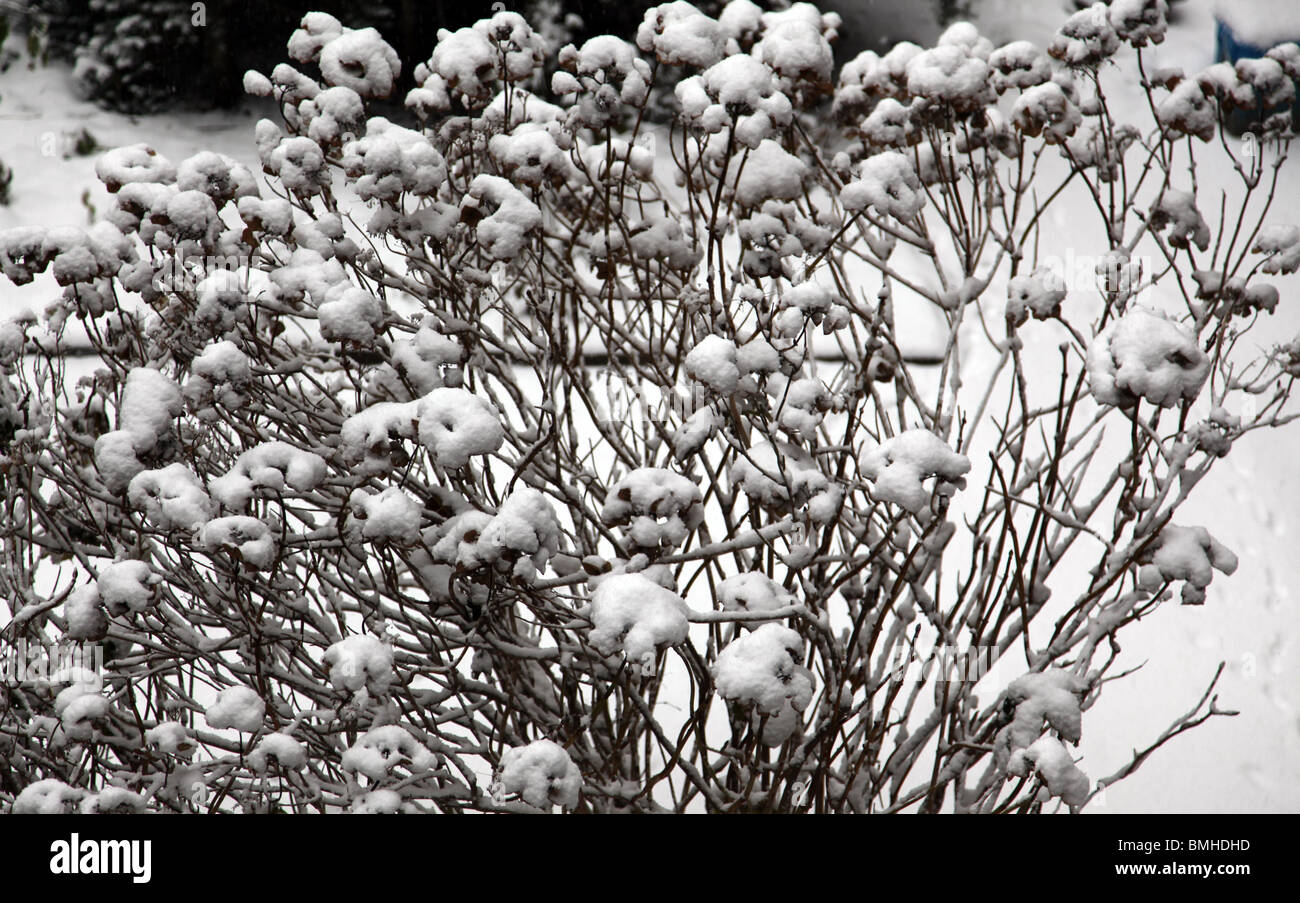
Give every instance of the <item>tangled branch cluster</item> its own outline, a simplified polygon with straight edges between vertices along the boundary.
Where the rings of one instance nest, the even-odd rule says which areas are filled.
[[[832,70],[836,18],[802,2],[778,13],[735,0],[714,20],[682,1],[651,9],[632,43],[608,35],[559,50],[552,103],[530,90],[549,50],[527,21],[508,11],[441,38],[407,94],[408,126],[368,113],[402,81],[402,62],[376,32],[310,13],[287,45],[293,62],[245,77],[245,89],[276,101],[282,120],[257,123],[260,175],[214,152],[173,164],[144,144],[112,150],[97,167],[115,207],[92,229],[18,229],[0,235],[0,265],[14,283],[53,278],[63,293],[43,314],[0,326],[0,595],[10,607],[3,643],[91,642],[106,650],[103,678],[6,686],[0,699],[0,799],[17,811],[521,811],[1035,811],[1049,804],[1084,805],[1096,789],[1069,752],[1116,661],[1118,631],[1174,597],[1196,604],[1237,559],[1201,526],[1173,522],[1188,493],[1245,432],[1283,423],[1300,356],[1296,343],[1242,360],[1242,337],[1278,303],[1278,288],[1259,279],[1300,265],[1300,228],[1264,225],[1286,148],[1300,48],[1197,74],[1146,71],[1142,48],[1164,36],[1164,0],[1123,0],[1074,15],[1045,52],[1023,41],[997,48],[967,24],[952,26],[933,49],[904,44]],[[1211,225],[1197,209],[1196,162],[1231,108],[1261,110],[1256,158],[1232,157],[1242,190]],[[1036,258],[1045,210],[1071,201],[1097,214],[1093,251],[1109,276],[1094,288],[1067,284]],[[1122,45],[1134,47],[1152,120],[1145,127],[1115,121],[1102,82]],[[979,683],[894,669],[945,650],[982,650],[1013,673]],[[910,358],[895,313],[929,308],[944,325],[936,360]],[[639,416],[610,396],[611,378],[690,402]],[[679,114],[668,128],[651,127],[644,112],[670,74]],[[71,336],[85,332],[96,360],[84,377],[69,378]],[[1059,373],[1029,366],[1026,343],[1060,344]],[[1219,711],[1209,694],[1157,743]]]

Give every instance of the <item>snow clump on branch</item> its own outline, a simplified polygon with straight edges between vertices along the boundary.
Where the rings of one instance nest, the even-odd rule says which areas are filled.
[[[687,606],[680,596],[638,573],[611,574],[602,580],[592,593],[590,609],[592,628],[589,635],[591,644],[607,656],[622,651],[630,663],[648,673],[653,673],[656,652],[659,647],[685,642],[688,629]]]
[[[965,486],[964,475],[972,469],[969,459],[964,455],[955,452],[941,439],[926,429],[916,428],[887,439],[864,457],[862,464],[863,472],[872,482],[873,495],[880,500],[896,504],[915,515],[929,508],[933,496],[948,497],[956,490]],[[936,476],[937,482],[933,491],[927,490],[923,481]]]
[[[570,809],[578,804],[582,781],[581,773],[566,750],[551,740],[539,739],[524,746],[509,748],[502,753],[497,778],[501,791],[517,795],[520,800],[536,808],[548,810],[555,804]]]
[[[1128,408],[1142,399],[1161,407],[1171,407],[1195,398],[1208,373],[1210,364],[1191,330],[1156,311],[1135,307],[1113,321],[1096,336],[1088,348],[1087,371],[1093,395],[1099,403]]]

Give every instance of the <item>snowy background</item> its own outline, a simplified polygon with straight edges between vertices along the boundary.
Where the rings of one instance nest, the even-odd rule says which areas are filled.
[[[1206,606],[1179,608],[1176,617],[1155,617],[1125,629],[1124,665],[1147,664],[1089,712],[1080,753],[1092,775],[1109,774],[1195,703],[1220,660],[1228,664],[1219,688],[1220,706],[1242,711],[1235,719],[1214,719],[1158,752],[1139,773],[1091,804],[1089,812],[1184,811],[1300,811],[1300,613],[1294,596],[1300,591],[1300,566],[1295,548],[1300,532],[1300,469],[1295,462],[1300,428],[1251,434],[1236,443],[1233,455],[1199,488],[1184,511],[1185,522],[1205,524],[1242,559],[1235,576],[1215,578]],[[72,137],[85,128],[103,148],[146,140],[174,161],[204,149],[222,152],[259,171],[251,128],[267,111],[253,102],[236,111],[132,117],[107,112],[73,97],[70,71],[60,66],[31,67],[17,35],[7,45],[14,59],[0,78],[0,158],[14,170],[10,205],[0,207],[0,228],[21,225],[85,225],[109,200],[93,172],[94,158],[70,154]],[[1073,6],[1065,0],[972,0],[972,20],[995,43],[1024,38],[1045,46]],[[1214,61],[1213,0],[1177,1],[1166,41],[1152,52],[1158,66],[1179,66],[1194,72]],[[932,42],[940,27],[915,4],[883,0],[844,0],[819,4],[845,15],[845,41],[856,47],[879,41],[861,36],[871,21],[886,20],[897,32],[888,38]],[[1144,101],[1131,72],[1132,50],[1116,56],[1121,69],[1111,99],[1120,120],[1145,121]],[[1276,314],[1258,330],[1261,346],[1288,340],[1300,332],[1300,300],[1285,294]],[[1057,204],[1051,228],[1044,230],[1044,254],[1088,253],[1073,232],[1071,209]],[[0,282],[0,316],[22,307],[38,310],[56,295],[53,287],[19,289],[5,281]],[[1293,158],[1282,169],[1274,221],[1288,222],[1300,197],[1300,160]],[[1216,146],[1204,148],[1199,192],[1214,198],[1233,173],[1215,160]],[[1041,366],[1056,369],[1055,348],[1043,348]],[[1277,40],[1300,38],[1300,34],[1277,34]]]

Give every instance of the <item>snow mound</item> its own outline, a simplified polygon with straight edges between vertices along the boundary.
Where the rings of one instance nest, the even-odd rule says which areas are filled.
[[[469,109],[480,109],[489,103],[503,81],[515,86],[528,81],[543,64],[546,48],[544,39],[517,13],[502,11],[469,27],[455,31],[439,30],[437,44],[428,62],[415,67],[414,77],[419,86],[407,94],[406,105],[422,118],[449,111],[454,101]]]
[[[351,465],[359,465],[362,473],[382,473],[393,469],[392,456],[400,440],[416,438],[419,422],[419,402],[383,402],[372,405],[350,416],[343,422],[340,432],[340,449],[344,462]]]
[[[672,438],[672,445],[676,459],[683,462],[698,453],[707,441],[716,434],[719,426],[719,417],[711,407],[703,407],[688,417],[675,432]]]
[[[57,779],[48,778],[33,782],[21,790],[14,800],[11,812],[16,815],[39,814],[70,814],[76,811],[77,806],[85,795],[85,791],[75,788]]]
[[[501,169],[512,181],[538,188],[544,183],[563,183],[570,172],[569,157],[559,146],[546,126],[535,123],[523,123],[515,128],[512,133],[494,135],[489,141],[489,153]]]
[[[1035,319],[1046,320],[1058,316],[1067,292],[1064,282],[1056,272],[1047,267],[1038,267],[1031,274],[1015,276],[1008,281],[1006,318],[1014,327],[1024,324],[1031,314]]]
[[[277,543],[270,527],[260,519],[240,514],[216,518],[203,525],[200,536],[204,548],[210,553],[224,551],[230,554],[246,568],[253,570],[269,570],[274,565],[277,555]]]
[[[341,282],[329,290],[316,311],[322,337],[328,341],[335,342],[349,341],[361,345],[371,344],[383,325],[387,312],[386,307],[382,300],[364,289]]]
[[[1012,108],[1012,123],[1027,135],[1033,137],[1043,136],[1045,142],[1052,144],[1061,144],[1076,131],[1083,119],[1080,111],[1056,82],[1050,81],[1025,89]]]
[[[380,116],[369,119],[365,136],[344,146],[343,167],[356,181],[356,191],[361,199],[396,202],[403,192],[423,197],[433,196],[445,181],[447,173],[445,160],[422,134],[393,124]]]
[[[265,774],[273,760],[281,770],[302,770],[307,764],[307,755],[302,743],[284,732],[273,732],[265,735],[248,754],[248,764],[255,773]]]
[[[1118,50],[1120,41],[1111,23],[1110,12],[1106,3],[1099,2],[1072,15],[1062,27],[1048,48],[1048,54],[1074,68],[1086,68],[1098,66]]]
[[[1160,232],[1168,227],[1167,242],[1174,248],[1187,249],[1190,241],[1203,251],[1208,248],[1211,236],[1210,229],[1197,208],[1194,194],[1167,187],[1150,210],[1150,225],[1154,232]]]
[[[765,139],[746,157],[735,186],[735,197],[742,207],[755,208],[770,200],[793,200],[802,196],[802,183],[808,169],[803,161],[787,152],[773,139]]]
[[[351,497],[353,517],[361,522],[361,534],[364,539],[372,541],[390,542],[406,546],[415,545],[419,539],[422,510],[420,503],[398,487],[390,486],[377,493],[370,493],[363,489],[356,490]]]
[[[787,381],[780,385],[782,380],[775,378],[769,380],[768,390],[777,399],[776,414],[780,427],[796,436],[815,438],[817,428],[832,405],[832,396],[822,381],[814,377],[806,377]]]
[[[262,725],[266,709],[265,703],[255,691],[248,687],[236,686],[221,690],[216,700],[206,708],[204,715],[209,726],[215,729],[233,728],[242,732],[251,733],[257,731]]]
[[[702,13],[699,9],[684,0],[677,0],[647,9],[636,36],[636,44],[643,52],[653,53],[660,62],[674,66],[688,66],[706,68],[718,62],[725,54],[725,42],[718,22]]]
[[[464,346],[454,338],[440,332],[428,325],[422,325],[410,339],[397,339],[392,344],[391,362],[392,378],[381,377],[387,389],[400,399],[414,397],[420,397],[444,385],[444,368],[461,364],[466,355]],[[399,380],[410,385],[410,391],[403,385],[398,387]]]
[[[401,794],[396,791],[384,788],[380,788],[366,792],[355,799],[350,810],[355,814],[396,814],[402,811],[403,801]]]
[[[523,802],[540,809],[549,809],[553,804],[572,809],[577,805],[582,782],[581,773],[565,749],[551,740],[539,739],[524,746],[507,749],[502,753],[497,779],[503,792],[516,794]]]
[[[1056,738],[1049,735],[1040,738],[1031,745],[1012,754],[1007,769],[1009,774],[1028,778],[1031,767],[1043,779],[1051,796],[1060,798],[1070,806],[1080,806],[1087,800],[1091,787],[1089,779],[1076,765],[1063,744]]]
[[[746,572],[730,576],[718,583],[715,592],[715,598],[724,611],[753,612],[774,611],[798,604],[797,598],[774,580],[760,572]],[[752,622],[741,622],[742,626],[750,627]]]
[[[775,306],[776,310],[773,320],[774,329],[778,334],[787,338],[796,338],[807,329],[809,320],[813,325],[821,325],[826,335],[846,325],[850,319],[849,310],[843,298],[829,291],[826,287],[814,282],[804,282],[785,288]],[[765,368],[769,373],[779,368],[779,360],[770,363],[777,365]],[[761,344],[754,349],[762,349]]]
[[[1252,247],[1253,252],[1269,255],[1260,267],[1264,272],[1272,274],[1280,273],[1287,274],[1295,272],[1300,265],[1300,227],[1290,224],[1272,224],[1261,228]]]
[[[371,406],[347,418],[340,431],[340,447],[345,461],[352,464],[362,463],[365,473],[386,472],[393,467],[391,458],[397,440],[419,438],[441,467],[456,469],[465,465],[471,456],[488,454],[498,449],[505,436],[499,413],[491,403],[461,388],[437,387],[416,402],[382,402]]]
[[[122,186],[133,183],[175,183],[177,171],[167,158],[159,154],[147,144],[141,143],[112,149],[100,156],[95,165],[96,176],[102,181],[110,192],[117,192]]]
[[[319,65],[324,78],[330,85],[347,87],[367,98],[384,98],[391,93],[401,70],[400,60],[396,51],[384,40],[373,27],[347,32],[328,41],[320,52]]]
[[[601,581],[592,594],[590,618],[593,626],[589,636],[593,646],[606,655],[622,651],[634,666],[639,665],[647,672],[653,672],[657,646],[678,644],[685,640],[688,632],[687,605],[680,596],[638,573],[613,574]]]
[[[785,9],[761,13],[762,37],[754,47],[754,52],[778,74],[792,81],[805,81],[815,86],[830,85],[833,67],[833,55],[830,42],[836,38],[841,19],[836,12],[823,13],[811,3],[798,2]]]
[[[155,726],[146,730],[144,741],[164,753],[177,756],[188,756],[195,751],[196,745],[190,738],[184,724],[174,722],[161,722]]]
[[[721,697],[739,705],[754,706],[762,714],[777,716],[789,707],[801,713],[811,701],[813,690],[812,674],[800,664],[804,643],[797,632],[780,624],[768,623],[738,637],[721,650],[712,668],[716,691]]]
[[[1088,681],[1062,669],[1051,669],[1046,671],[1028,673],[1011,682],[1006,691],[1006,698],[1016,707],[1012,722],[1003,729],[1009,750],[1028,748],[1043,732],[1045,722],[1065,740],[1077,744],[1081,738],[1082,726],[1081,702],[1089,687]]]
[[[1052,71],[1050,61],[1041,48],[1029,41],[1014,41],[993,51],[988,60],[992,72],[992,83],[996,91],[1000,94],[1011,88],[1025,89],[1045,83],[1051,79]]]
[[[397,767],[405,766],[413,774],[433,768],[436,761],[435,756],[407,730],[399,725],[390,724],[371,728],[342,754],[341,766],[344,771],[362,774],[374,782],[380,782],[390,775]]]
[[[56,697],[54,704],[55,711],[59,715],[60,727],[67,737],[73,740],[84,741],[94,739],[96,730],[103,725],[109,717],[111,708],[109,700],[87,684],[74,684],[62,690]]]
[[[209,151],[202,151],[184,160],[177,169],[176,186],[179,191],[198,191],[210,197],[214,202],[221,204],[247,196],[256,197],[258,192],[256,179],[248,168],[229,156]]]
[[[229,510],[245,510],[257,490],[268,490],[272,493],[281,493],[286,486],[301,492],[307,492],[317,487],[325,477],[327,463],[320,456],[281,441],[268,441],[242,452],[227,473],[210,481],[209,490],[212,497]]]
[[[911,109],[891,97],[886,97],[879,101],[871,113],[862,124],[861,131],[866,141],[872,146],[882,148],[901,148],[906,146],[915,129],[911,119]]]
[[[215,419],[216,413],[210,409],[215,404],[231,409],[237,409],[247,401],[242,391],[253,381],[251,361],[233,341],[223,340],[208,345],[191,361],[191,374],[181,391],[184,399],[196,412],[201,419]]]
[[[98,792],[89,794],[82,801],[78,811],[84,814],[132,814],[145,812],[147,805],[146,799],[139,794],[121,787],[106,786]]]
[[[204,523],[212,513],[212,503],[196,475],[184,465],[178,462],[161,469],[144,471],[131,478],[127,488],[128,501],[135,509],[143,509],[148,520],[160,530],[193,529]]]
[[[586,127],[599,130],[616,124],[625,110],[642,105],[648,93],[651,76],[649,65],[638,54],[634,46],[612,35],[599,35],[588,40],[580,50],[569,44],[561,50],[558,57],[559,70],[552,77],[552,92],[563,100],[575,104],[561,120],[570,128]]]
[[[499,411],[489,402],[462,388],[439,387],[433,390],[421,400],[418,407],[419,427],[419,440],[433,453],[436,463],[445,468],[454,470],[465,465],[472,456],[485,455],[497,451],[505,437]]]
[[[469,570],[482,565],[487,560],[478,547],[482,532],[492,521],[492,515],[482,511],[470,510],[456,515],[444,522],[438,529],[438,538],[431,550],[432,557],[435,561]]]
[[[478,242],[489,255],[498,260],[512,260],[522,252],[528,234],[542,225],[542,215],[538,207],[510,182],[498,176],[479,174],[471,183],[469,191],[461,202],[462,220],[475,223]],[[493,211],[485,215],[484,208]]]
[[[862,459],[863,474],[872,481],[874,498],[893,503],[916,515],[929,507],[934,494],[944,498],[965,485],[964,475],[970,471],[970,461],[966,456],[953,451],[942,439],[925,429],[916,428],[887,439]],[[938,477],[933,494],[923,483],[929,477]]]
[[[911,163],[903,154],[893,151],[886,151],[868,158],[861,166],[858,178],[843,188],[840,197],[844,208],[851,212],[864,211],[869,205],[883,215],[889,215],[901,220],[909,219],[920,211],[925,202],[925,196],[919,179]]]
[[[1119,39],[1129,42],[1133,47],[1138,48],[1151,44],[1159,44],[1163,42],[1167,26],[1166,16],[1168,11],[1166,0],[1111,0],[1109,7],[1109,21]]]
[[[158,602],[158,588],[162,581],[161,575],[155,573],[147,562],[136,560],[124,560],[112,563],[100,569],[97,586],[100,597],[111,614],[118,615],[131,611],[142,612]]]
[[[729,465],[729,477],[732,484],[739,484],[747,496],[765,505],[778,509],[805,504],[812,498],[826,493],[830,486],[830,479],[818,469],[810,454],[797,446],[785,443],[762,443],[751,446],[746,455],[739,456]]]
[[[329,671],[329,681],[334,688],[355,693],[364,687],[371,695],[383,695],[387,692],[393,678],[393,649],[374,636],[366,634],[356,634],[334,643],[326,650],[324,661]]]
[[[733,127],[736,140],[746,147],[757,148],[762,141],[774,137],[778,130],[791,122],[793,110],[789,97],[782,91],[772,68],[756,57],[746,54],[735,54],[713,65],[700,75],[687,78],[679,82],[675,91],[684,118],[694,126],[709,134],[720,132],[729,125]]]
[[[1155,311],[1134,307],[1110,324],[1097,335],[1087,350],[1087,372],[1093,395],[1099,403],[1127,407],[1142,399],[1161,407],[1171,407],[1196,397],[1209,370],[1209,362],[1190,329]]]
[[[1156,590],[1164,583],[1176,580],[1186,581],[1181,592],[1184,604],[1199,604],[1203,603],[1215,569],[1230,576],[1238,567],[1238,557],[1212,537],[1205,527],[1185,527],[1169,524],[1162,528],[1156,539],[1143,553],[1139,560],[1144,565],[1139,572],[1139,585],[1147,589]]]
[[[990,101],[992,92],[987,61],[971,54],[968,49],[957,44],[942,44],[931,49],[922,51],[910,59],[906,66],[906,88],[911,95],[950,107],[959,112],[974,110]]]
[[[332,171],[326,167],[324,153],[319,145],[308,136],[281,137],[263,158],[264,167],[279,178],[286,188],[301,199],[307,199],[321,193],[332,181]]]
[[[626,527],[625,534],[635,548],[655,551],[680,545],[690,531],[696,528],[703,520],[702,500],[698,486],[690,479],[662,468],[642,467],[632,471],[611,487],[601,513],[602,520],[608,524]]]
[[[740,46],[750,46],[761,30],[764,13],[764,9],[750,0],[730,0],[723,7],[717,19],[723,34],[729,39],[737,41]]]
[[[94,449],[96,466],[109,491],[119,492],[126,488],[133,478],[146,469],[138,458],[154,451],[171,430],[173,420],[185,410],[180,390],[172,380],[157,370],[145,367],[131,369],[127,377],[118,411],[118,429],[97,438]]]
[[[457,559],[471,567],[485,564],[502,565],[521,580],[532,581],[557,552],[561,536],[559,523],[551,504],[543,493],[529,487],[518,487],[502,502],[497,512],[483,527],[480,537],[470,550],[462,549]]]
[[[1184,79],[1175,86],[1168,97],[1161,101],[1156,111],[1157,118],[1166,133],[1193,135],[1203,141],[1210,141],[1216,132],[1219,113],[1216,105],[1198,79]]]
[[[300,26],[292,34],[287,44],[288,55],[297,62],[308,63],[317,61],[324,46],[344,33],[344,27],[335,16],[323,12],[307,12],[300,21]]]
[[[63,614],[67,625],[66,636],[73,641],[99,641],[106,636],[109,624],[96,584],[86,584],[75,590],[64,604]]]
[[[738,390],[741,375],[737,362],[737,350],[735,342],[717,335],[707,335],[686,354],[685,369],[689,377],[721,395],[729,395]]]

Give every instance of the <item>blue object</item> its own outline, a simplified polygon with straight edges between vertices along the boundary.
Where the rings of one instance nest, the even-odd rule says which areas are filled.
[[[1225,62],[1234,63],[1241,59],[1263,58],[1271,47],[1262,47],[1240,40],[1228,25],[1216,16],[1216,45],[1215,56],[1216,62]],[[1235,135],[1244,134],[1252,124],[1260,122],[1269,115],[1278,112],[1279,108],[1266,109],[1259,107],[1254,110],[1246,110],[1236,109],[1227,115],[1225,124],[1229,132]],[[1300,94],[1292,107],[1292,128],[1300,131]],[[1278,40],[1274,45],[1291,40],[1300,41],[1300,36]]]
[[[1259,58],[1265,56],[1269,47],[1260,47],[1240,40],[1226,23],[1216,17],[1216,62],[1226,61],[1235,63],[1238,59],[1249,58]]]

